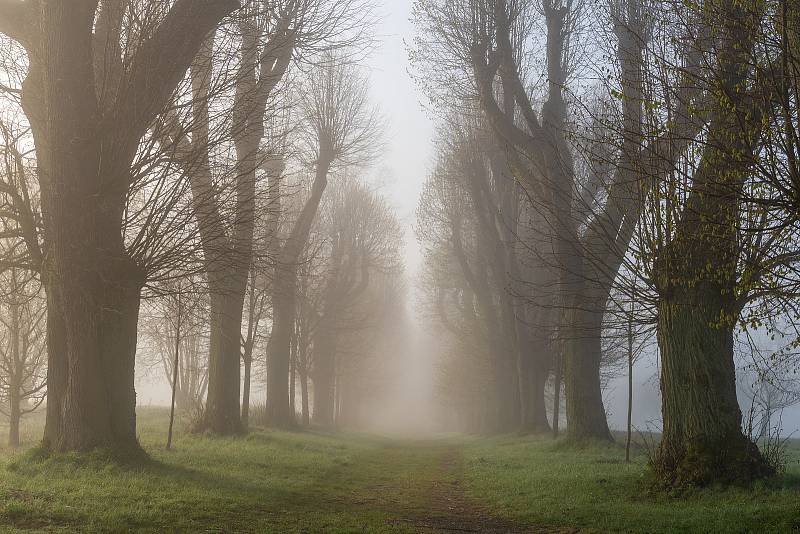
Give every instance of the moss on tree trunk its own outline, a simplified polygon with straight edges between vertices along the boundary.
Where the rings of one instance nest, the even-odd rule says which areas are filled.
[[[729,483],[748,481],[773,474],[755,444],[742,433],[741,422],[742,417],[736,394],[733,352],[733,328],[728,321],[721,321],[725,308],[718,292],[697,290],[691,294],[686,293],[662,300],[658,307],[658,339],[661,355],[661,376],[663,436],[654,461],[654,468],[660,480],[671,485],[703,485],[715,482]]]

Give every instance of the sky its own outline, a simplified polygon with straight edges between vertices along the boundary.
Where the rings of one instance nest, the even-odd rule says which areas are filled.
[[[408,273],[413,276],[417,273],[421,262],[420,250],[413,232],[415,212],[421,190],[430,166],[433,131],[433,123],[424,111],[422,98],[409,74],[407,43],[413,40],[414,28],[410,21],[413,0],[386,0],[379,9],[382,19],[376,31],[381,42],[368,61],[371,77],[373,98],[380,107],[387,119],[386,150],[378,168],[387,172],[384,193],[395,209],[406,230],[406,265]]]

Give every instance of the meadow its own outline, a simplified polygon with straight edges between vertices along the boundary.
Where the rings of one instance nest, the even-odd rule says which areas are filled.
[[[15,451],[2,449],[0,463],[0,532],[294,532],[299,533],[424,532],[787,532],[800,528],[800,448],[792,444],[784,477],[748,488],[712,488],[672,493],[652,489],[643,448],[637,448],[633,463],[625,464],[623,447],[594,447],[577,450],[545,438],[510,435],[492,438],[448,436],[413,440],[358,434],[315,431],[281,432],[256,429],[241,438],[213,438],[188,434],[180,427],[171,451],[165,450],[167,412],[157,408],[139,410],[140,439],[151,460],[125,464],[101,452],[44,457],[34,448],[41,420],[29,421],[25,429],[26,447]]]

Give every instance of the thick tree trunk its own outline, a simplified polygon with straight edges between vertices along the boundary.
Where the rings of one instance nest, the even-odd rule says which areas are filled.
[[[741,413],[736,394],[733,352],[733,326],[719,322],[731,309],[722,303],[719,292],[696,290],[691,293],[676,294],[658,304],[658,328],[657,333],[661,359],[661,378],[663,433],[654,464],[658,477],[666,483],[703,485],[712,482],[731,482],[746,481],[771,474],[756,445],[744,436],[741,427]]]
[[[600,369],[602,352],[601,341],[603,313],[580,307],[567,311],[569,331],[565,340],[565,367],[564,372],[566,396],[567,436],[571,441],[598,440],[613,440],[608,425],[602,397],[600,378]]]
[[[20,388],[18,384],[12,382],[9,400],[9,407],[10,411],[9,416],[9,438],[8,445],[15,448],[20,445],[20,424],[21,414],[20,397],[19,392]]]
[[[100,282],[88,280],[85,271],[82,276],[72,271],[70,276],[62,275],[48,290],[48,295],[57,294],[55,312],[59,317],[49,328],[48,343],[61,343],[49,360],[55,364],[48,372],[48,386],[53,385],[53,394],[48,400],[48,416],[44,444],[54,450],[87,450],[97,447],[108,447],[120,452],[141,453],[136,436],[134,371],[139,304],[140,276],[133,269],[121,269],[116,273],[107,272]],[[80,270],[79,266],[70,267]]]
[[[241,392],[240,375],[241,328],[245,291],[245,283],[238,280],[212,283],[211,308],[211,327],[209,361],[209,379],[207,400],[204,419],[204,428],[221,435],[237,434],[243,431],[239,404]],[[215,273],[211,276],[218,276],[223,273]]]

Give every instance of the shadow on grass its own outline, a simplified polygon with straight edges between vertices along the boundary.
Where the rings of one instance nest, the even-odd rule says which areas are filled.
[[[65,527],[71,530],[85,521],[104,521],[106,517],[122,522],[120,528],[174,528],[176,519],[184,528],[217,527],[223,530],[260,531],[258,527],[295,518],[323,518],[328,514],[346,514],[358,510],[365,489],[380,472],[380,450],[373,447],[349,447],[327,432],[305,431],[301,435],[319,438],[310,440],[294,439],[292,434],[255,432],[246,437],[212,439],[194,438],[178,444],[174,454],[150,449],[152,456],[132,458],[101,449],[87,452],[54,454],[40,448],[29,450],[10,461],[6,469],[20,480],[9,479],[7,488],[28,487],[25,493],[11,489],[5,492],[14,502],[0,516],[0,522],[19,528]],[[76,489],[88,486],[104,487],[102,492],[92,490],[74,503],[68,498],[62,501],[76,510],[70,517],[58,517],[57,505],[27,506],[24,501],[48,499],[57,500],[59,491],[71,492],[73,483]],[[299,447],[310,456],[294,465],[293,454]],[[58,490],[46,487],[46,480],[62,481]],[[254,444],[258,447],[242,454],[241,443]],[[381,513],[389,508],[379,504],[379,510],[368,509],[368,513]],[[113,501],[119,504],[119,510],[111,510]],[[45,485],[30,485],[33,480]]]

